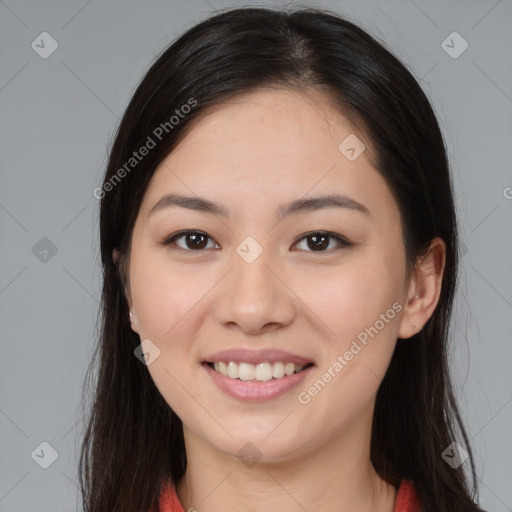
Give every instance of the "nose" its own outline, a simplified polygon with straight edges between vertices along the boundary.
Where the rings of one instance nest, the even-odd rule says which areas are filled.
[[[274,265],[270,266],[263,253],[255,262],[248,263],[235,254],[233,261],[234,268],[222,282],[222,287],[219,292],[215,313],[217,321],[226,327],[239,330],[246,334],[256,334],[273,331],[291,324],[296,314],[295,297],[286,281]]]

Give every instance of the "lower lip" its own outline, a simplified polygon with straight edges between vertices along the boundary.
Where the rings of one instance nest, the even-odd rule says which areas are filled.
[[[251,381],[243,381],[227,377],[216,371],[207,364],[203,362],[202,367],[206,370],[220,390],[235,398],[249,402],[259,402],[269,400],[280,396],[284,394],[300,384],[314,367],[313,365],[298,373],[278,379],[274,379],[265,382]]]

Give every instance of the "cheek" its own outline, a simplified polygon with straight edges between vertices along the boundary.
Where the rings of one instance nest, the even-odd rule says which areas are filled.
[[[304,290],[304,297],[308,297],[307,304],[316,315],[325,325],[330,337],[348,342],[359,334],[364,328],[374,324],[390,308],[399,296],[400,284],[398,276],[393,274],[390,268],[381,262],[367,260],[360,260],[356,263],[345,267],[340,267],[338,271],[330,273],[323,278],[314,278],[314,288],[309,287],[309,291]]]
[[[381,261],[367,261],[340,270],[338,274],[334,273],[310,295],[312,302],[307,304],[331,331],[325,339],[325,352],[319,372],[304,391],[311,396],[311,403],[315,403],[318,410],[325,410],[326,417],[321,422],[336,425],[345,418],[357,414],[374,396],[390,362],[396,342],[401,306],[397,300],[400,296],[400,277],[396,266],[393,272]]]
[[[332,379],[333,385],[329,385],[330,391],[324,394],[317,403],[327,407],[330,400],[343,400],[348,410],[355,410],[369,401],[376,391],[387,369],[395,346],[398,331],[401,307],[399,302],[402,283],[400,265],[393,265],[385,258],[360,258],[356,262],[331,275],[331,279],[324,282],[322,288],[316,288],[314,311],[332,331],[326,339],[326,353],[322,361],[322,372],[329,372],[337,377],[326,376],[326,381]]]
[[[157,340],[161,343],[166,343],[180,327],[181,322],[193,308],[203,294],[206,288],[182,272],[176,270],[163,258],[157,257],[149,251],[141,250],[133,253],[130,264],[130,280],[132,300],[141,332],[141,336]]]
[[[198,326],[194,323],[201,304],[197,304],[209,288],[204,281],[177,270],[167,261],[150,250],[144,251],[140,246],[132,254],[130,262],[130,283],[133,306],[136,313],[141,341],[149,338],[160,349],[160,355],[147,367],[153,381],[166,401],[181,418],[188,418],[192,421],[196,412],[187,390],[181,383],[189,382],[190,362],[193,346],[193,338],[191,334]]]

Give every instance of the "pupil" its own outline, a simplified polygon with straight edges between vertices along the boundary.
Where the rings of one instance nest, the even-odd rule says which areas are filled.
[[[324,249],[329,246],[328,245],[328,236],[326,235],[313,235],[308,238],[313,241],[313,244],[308,244],[311,249]]]
[[[308,246],[312,249],[316,250],[321,249],[326,249],[328,246],[328,235],[311,235],[308,240]],[[201,234],[189,234],[187,238],[187,245],[189,245],[189,248],[196,249],[203,249],[206,245],[206,237]],[[192,242],[192,245],[188,244],[188,242]]]
[[[206,245],[206,238],[204,235],[200,234],[189,234],[187,240],[188,241],[192,241],[192,246],[189,245],[189,248],[196,249],[201,249],[205,247]]]

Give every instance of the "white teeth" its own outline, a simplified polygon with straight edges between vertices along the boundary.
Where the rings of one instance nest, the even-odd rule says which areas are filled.
[[[245,381],[252,380],[254,379],[256,368],[254,365],[245,363],[240,363],[238,369],[238,378]]]
[[[231,378],[238,378],[238,364],[233,362],[229,362],[227,366],[227,376]]]
[[[285,366],[285,371],[286,375],[290,375],[294,373],[295,369],[295,364],[291,363],[287,363]]]
[[[214,365],[215,370],[223,375],[233,379],[238,379],[244,381],[256,380],[264,382],[272,380],[272,378],[277,379],[300,372],[304,367],[304,365],[297,365],[290,363],[277,362],[272,364],[267,362],[263,362],[256,365],[245,363],[238,363],[231,361],[226,363],[222,362],[215,362]]]
[[[255,379],[259,381],[268,381],[272,379],[273,375],[273,369],[271,364],[264,362],[266,363],[261,363],[255,366]]]
[[[285,367],[284,363],[280,362],[276,362],[273,366],[273,372],[272,374],[275,379],[284,377],[285,373]]]
[[[215,369],[221,373],[222,375],[227,376],[227,365],[223,362],[218,362],[220,363],[215,363]]]

